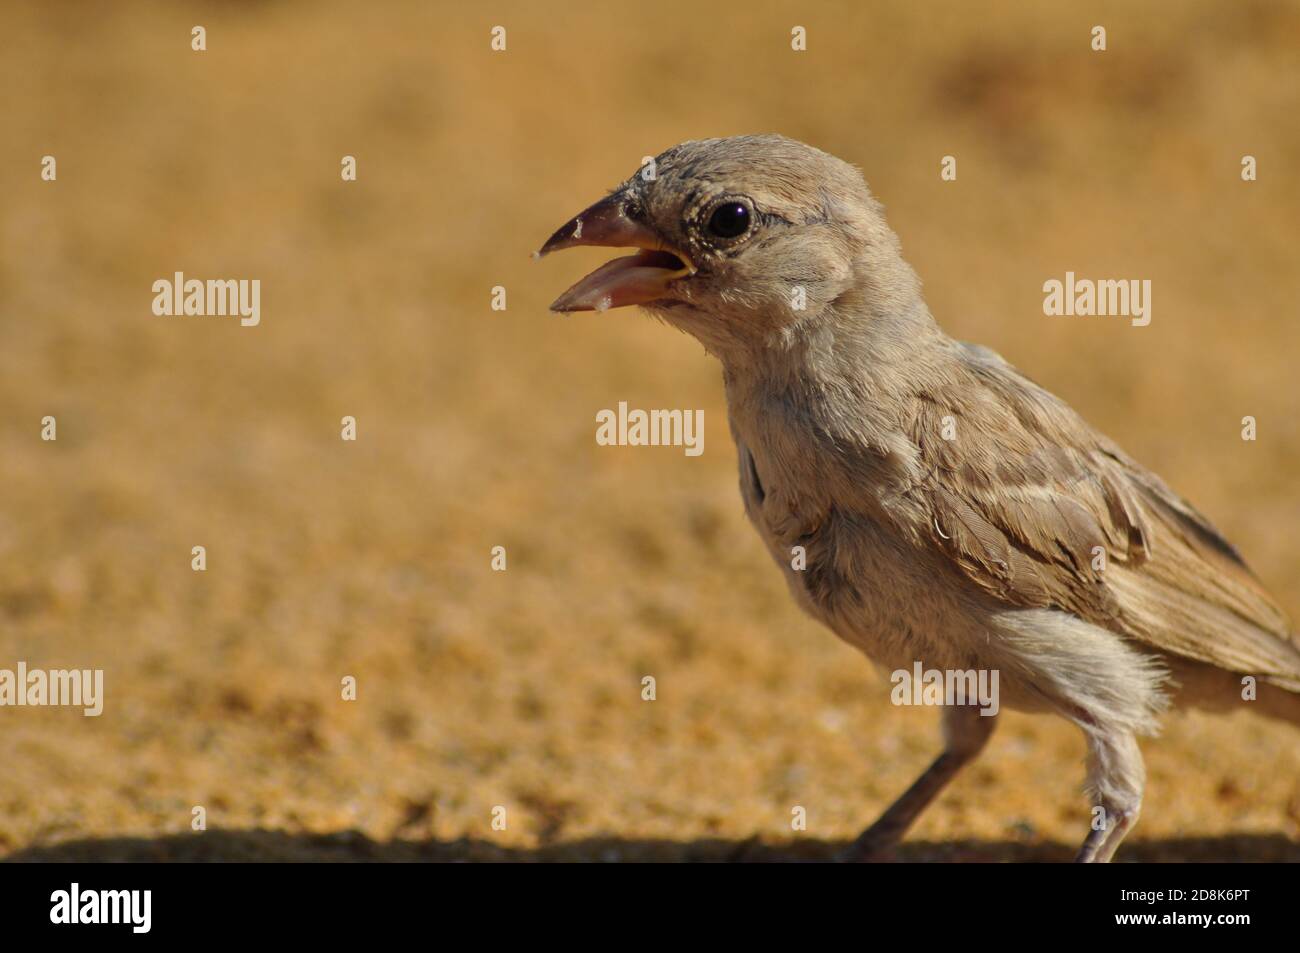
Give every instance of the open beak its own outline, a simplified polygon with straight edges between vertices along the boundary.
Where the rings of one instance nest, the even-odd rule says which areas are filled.
[[[599,311],[660,300],[668,296],[668,285],[674,280],[694,273],[696,269],[684,255],[666,246],[656,231],[627,214],[627,195],[617,191],[588,208],[556,231],[537,253],[537,258],[561,249],[582,245],[640,249],[635,255],[614,259],[579,281],[553,302],[549,309],[556,312]]]

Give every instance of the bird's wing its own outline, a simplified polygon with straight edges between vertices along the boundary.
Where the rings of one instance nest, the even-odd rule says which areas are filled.
[[[922,476],[905,494],[929,516],[931,525],[920,529],[922,545],[938,546],[965,577],[991,596],[1014,607],[1056,607],[1170,653],[1207,662],[1230,671],[1267,676],[1300,691],[1300,649],[1283,614],[1245,564],[1238,552],[1206,519],[1156,477],[1091,428],[1063,402],[1037,386],[989,350],[959,344],[959,362],[950,387],[913,395],[908,420]]]

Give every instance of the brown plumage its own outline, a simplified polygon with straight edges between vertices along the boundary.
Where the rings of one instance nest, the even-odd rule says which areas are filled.
[[[1003,602],[1026,607],[1063,608],[1092,623],[1119,632],[1158,649],[1241,673],[1257,675],[1293,691],[1300,691],[1300,649],[1282,613],[1233,547],[1200,513],[1112,443],[1092,430],[1067,406],[1031,382],[989,351],[966,363],[971,379],[951,381],[951,393],[917,394],[911,435],[931,476],[916,492],[918,503],[933,512],[940,544],[967,578]],[[943,442],[931,414],[945,405],[955,415],[967,439]]]
[[[1196,510],[1062,403],[987,349],[948,339],[932,318],[879,206],[856,169],[831,156],[778,135],[686,142],[657,157],[654,178],[638,174],[554,233],[542,253],[580,244],[638,248],[577,283],[551,307],[567,311],[638,305],[697,338],[721,362],[745,508],[803,608],[885,668],[998,671],[1001,705],[1057,714],[1079,725],[1088,743],[1088,791],[1101,811],[1079,854],[1080,861],[1107,861],[1138,817],[1145,775],[1135,737],[1155,732],[1160,714],[1172,703],[1219,709],[1244,706],[1300,725],[1300,647],[1287,621],[1230,543]],[[944,708],[945,750],[926,772],[848,851],[853,858],[869,858],[892,846],[956,772],[982,749],[996,721],[967,704]],[[1242,700],[1246,676],[1259,680],[1258,701]],[[806,554],[806,567],[790,560],[795,549]]]

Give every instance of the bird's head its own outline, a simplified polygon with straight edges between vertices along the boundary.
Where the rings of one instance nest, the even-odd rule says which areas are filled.
[[[801,325],[827,320],[847,303],[869,310],[891,307],[890,296],[914,297],[915,278],[899,256],[897,242],[858,170],[815,147],[773,134],[685,142],[664,152],[605,197],[560,227],[542,247],[538,255],[581,245],[637,249],[636,253],[613,260],[572,286],[550,306],[556,312],[603,310],[636,304],[698,337],[711,351],[734,345],[763,345]]]

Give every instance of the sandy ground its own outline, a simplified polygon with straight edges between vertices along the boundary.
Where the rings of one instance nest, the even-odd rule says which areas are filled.
[[[826,148],[864,168],[947,330],[998,349],[1183,491],[1235,541],[1294,618],[1300,606],[1295,222],[1300,215],[1296,3],[995,4],[547,3],[247,4],[3,5],[0,35],[0,666],[103,668],[107,702],[99,719],[64,709],[0,708],[0,855],[13,859],[789,859],[826,857],[904,789],[938,749],[935,711],[890,706],[887,680],[797,610],[741,512],[718,370],[696,343],[631,311],[556,318],[545,305],[603,254],[590,249],[536,263],[527,254],[559,224],[662,148],[687,138],[776,130]],[[1146,747],[1150,780],[1143,817],[1122,858],[1300,860],[1300,733],[1244,715],[1173,717]],[[900,859],[1065,860],[1086,827],[1081,738],[1067,724],[1008,715],[987,753],[922,819]],[[1041,283],[1065,273],[1153,280],[1153,323],[1043,317]],[[151,282],[174,273],[262,280],[262,323],[153,316]],[[594,414],[623,400],[635,407],[704,408],[706,452],[595,446]],[[1108,26],[1108,52],[1088,49],[1092,24]],[[1240,180],[1241,155],[1258,157],[1259,181]],[[958,181],[939,181],[944,154],[959,157]],[[808,52],[788,49],[794,24],[808,28]],[[341,416],[357,417],[359,440],[340,441]],[[506,53],[488,50],[495,24],[508,27]],[[192,25],[206,25],[208,51],[190,51]],[[358,182],[339,179],[345,154],[358,157]],[[57,156],[57,182],[39,179],[44,154]],[[57,417],[58,441],[39,439],[43,416]],[[1239,438],[1245,414],[1259,420],[1258,441]],[[491,547],[506,547],[508,570],[491,571]],[[207,571],[190,570],[194,545],[207,547]],[[489,309],[496,285],[508,288],[507,311]],[[657,678],[657,701],[641,700],[643,676]],[[340,699],[343,677],[357,678],[357,700]],[[807,831],[791,831],[793,807],[807,810]],[[207,831],[190,831],[194,807],[206,809]]]

